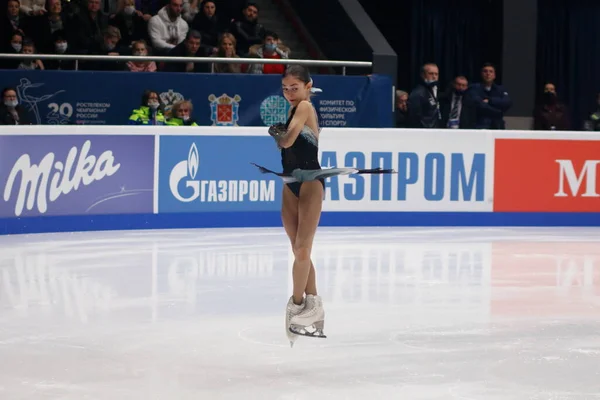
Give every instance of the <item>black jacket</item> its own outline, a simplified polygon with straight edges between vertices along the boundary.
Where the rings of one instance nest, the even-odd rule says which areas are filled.
[[[476,106],[471,97],[468,91],[462,95],[462,104],[459,119],[459,129],[476,129],[477,113]],[[455,93],[453,88],[448,88],[439,98],[441,115],[442,115],[441,128],[448,128],[448,122],[452,105],[453,97]]]
[[[170,50],[168,54],[169,57],[184,57],[188,56],[185,41],[184,41],[179,44]],[[164,70],[170,72],[185,72],[186,68],[186,63],[182,62],[170,62],[165,64]],[[201,73],[211,73],[211,63],[202,63],[196,62],[194,65],[194,72]],[[201,45],[198,51],[196,52],[195,57],[207,57],[210,48]]]
[[[432,88],[431,88],[422,81],[410,94],[408,101],[409,125],[413,128],[422,128],[435,129],[441,127],[441,123],[439,105],[438,99],[434,96]]]
[[[29,118],[25,109],[20,105],[17,106],[16,109],[19,119],[18,124],[15,120],[12,114],[4,104],[0,104],[0,125],[31,125],[32,123]]]

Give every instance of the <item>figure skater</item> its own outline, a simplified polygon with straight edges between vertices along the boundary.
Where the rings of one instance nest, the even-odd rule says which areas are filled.
[[[285,322],[286,333],[292,347],[298,335],[325,338],[323,331],[325,314],[322,300],[317,291],[315,268],[311,260],[313,241],[320,218],[325,185],[324,179],[330,176],[357,173],[382,173],[394,171],[381,169],[361,170],[350,168],[340,168],[322,169],[318,160],[318,146],[320,130],[317,112],[310,100],[312,94],[321,90],[313,87],[313,83],[307,68],[300,66],[289,66],[283,74],[282,83],[284,97],[292,106],[288,120],[285,124],[277,124],[270,127],[269,132],[281,150],[283,173],[278,173],[255,164],[264,173],[271,173],[280,176],[284,181],[282,205],[282,222],[294,252],[293,277],[293,293],[287,302]]]

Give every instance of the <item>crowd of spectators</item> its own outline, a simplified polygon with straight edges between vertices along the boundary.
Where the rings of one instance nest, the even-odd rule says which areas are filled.
[[[422,66],[419,83],[410,93],[400,90],[396,91],[396,127],[403,128],[436,129],[505,129],[505,114],[511,107],[513,102],[506,88],[496,83],[496,66],[487,62],[481,69],[480,82],[470,83],[466,76],[457,76],[444,90],[440,90],[438,66],[432,62]],[[556,130],[561,131],[576,130],[571,124],[568,107],[560,99],[555,85],[549,81],[544,87],[541,99],[532,112],[534,130]],[[600,93],[597,98],[598,108],[583,124],[585,130],[600,131]]]
[[[11,54],[64,54],[130,56],[222,57],[235,58],[245,57],[279,59],[289,58],[290,49],[284,45],[277,33],[269,30],[258,21],[259,7],[255,2],[241,3],[237,0],[220,0],[218,4],[223,10],[217,9],[217,0],[7,0],[5,14],[0,17],[0,52]],[[241,64],[178,62],[161,63],[147,62],[23,60],[13,59],[0,59],[0,69],[99,70],[143,72],[164,71],[266,74],[283,72],[284,64]]]

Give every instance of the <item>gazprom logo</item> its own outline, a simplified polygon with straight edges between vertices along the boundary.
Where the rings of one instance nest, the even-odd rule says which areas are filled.
[[[370,168],[382,167],[386,169],[393,168],[398,171],[398,175],[372,175],[368,177],[360,175],[351,175],[349,183],[341,183],[338,177],[333,177],[325,183],[332,200],[340,200],[403,201],[420,198],[432,202],[448,201],[453,202],[483,202],[485,194],[485,173],[486,161],[484,153],[475,153],[471,155],[460,153],[447,154],[434,152],[423,154],[411,152],[364,152],[358,151],[343,152],[323,151],[321,165],[325,167],[343,166],[341,167]],[[367,179],[371,180],[367,187]]]
[[[187,159],[176,164],[171,171],[169,177],[169,187],[174,198],[181,202],[187,203],[195,201],[206,202],[275,202],[275,180],[229,180],[207,179],[196,179],[199,174],[201,176],[199,152],[195,142],[190,145]]]
[[[195,143],[192,143],[192,144],[189,151],[188,158],[188,170],[189,176],[192,180],[195,179],[196,175],[198,171],[199,163],[199,156],[197,148]]]

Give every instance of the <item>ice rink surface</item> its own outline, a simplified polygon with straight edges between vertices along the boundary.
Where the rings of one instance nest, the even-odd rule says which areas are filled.
[[[313,252],[319,289],[325,303],[327,339],[299,338],[291,350],[284,331],[284,308],[291,292],[291,252],[282,228],[98,232],[0,237],[0,399],[122,400],[307,399],[402,399],[525,400],[600,399],[600,229],[562,228],[535,229],[501,228],[319,228]]]

